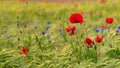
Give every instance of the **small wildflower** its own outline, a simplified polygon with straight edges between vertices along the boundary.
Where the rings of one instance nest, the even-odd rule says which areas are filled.
[[[96,32],[97,33],[101,31],[97,29]]]
[[[42,32],[42,35],[45,35],[45,32]]]
[[[57,30],[61,33],[62,31],[62,29]]]
[[[33,27],[36,29],[39,27],[36,25]]]
[[[120,31],[118,28],[116,31],[116,33],[119,33]]]
[[[62,33],[62,29],[59,29],[58,31],[61,35]]]
[[[22,56],[23,55],[27,55],[28,49],[29,48],[22,48],[21,51]]]
[[[48,26],[47,25],[46,30],[48,30],[52,27]]]
[[[120,29],[120,26],[118,26],[118,29]]]
[[[49,21],[46,23],[51,24],[51,22]]]

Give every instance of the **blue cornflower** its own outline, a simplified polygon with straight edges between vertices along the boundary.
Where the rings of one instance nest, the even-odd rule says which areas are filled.
[[[33,27],[36,29],[39,27],[36,25]]]
[[[118,29],[120,29],[120,26],[118,26]]]
[[[60,29],[58,30],[61,35],[62,33],[62,29]]]
[[[57,30],[61,33],[62,31],[62,29]]]
[[[52,27],[48,26],[47,25],[46,30],[48,30]]]
[[[101,31],[97,29],[96,32],[97,33]]]
[[[120,31],[118,28],[116,31],[116,33],[119,33]]]
[[[42,32],[42,35],[45,35],[45,32]]]
[[[46,23],[51,24],[51,22],[49,21]]]

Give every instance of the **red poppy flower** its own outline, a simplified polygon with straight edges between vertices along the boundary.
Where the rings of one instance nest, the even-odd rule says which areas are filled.
[[[70,34],[70,35],[74,35],[75,34],[75,30],[77,28],[74,26],[69,26],[66,28],[66,32]]]
[[[70,32],[75,31],[76,27],[77,26],[70,26],[66,27],[66,32],[69,32],[72,31]]]
[[[105,0],[100,0],[100,3],[105,3]]]
[[[22,48],[21,50],[21,54],[23,54],[27,55],[28,49],[29,48]]]
[[[108,24],[112,24],[114,19],[110,17],[109,17],[107,18],[106,19],[106,23]]]
[[[72,14],[69,18],[70,23],[73,24],[78,23],[82,24],[83,22],[83,16],[79,13],[76,13]]]
[[[69,25],[67,28],[66,26],[66,32],[70,32],[71,28]]]
[[[77,26],[71,26],[71,30],[74,31],[75,31],[76,27]]]
[[[85,41],[89,48],[93,43],[92,39],[87,37],[85,40]]]
[[[72,31],[71,34],[73,37],[75,35],[75,31]]]
[[[103,38],[102,36],[97,36],[95,39],[95,41],[99,43],[102,42]]]

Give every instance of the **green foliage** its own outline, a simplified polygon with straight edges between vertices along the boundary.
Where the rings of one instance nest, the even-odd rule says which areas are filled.
[[[112,58],[120,59],[120,48],[115,48],[110,50],[105,54]]]

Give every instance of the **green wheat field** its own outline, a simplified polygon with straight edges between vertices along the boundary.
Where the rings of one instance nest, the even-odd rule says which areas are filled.
[[[105,4],[98,1],[94,2],[88,2],[66,3],[51,3],[31,2],[0,2],[0,68],[120,68],[120,5],[120,1],[118,0],[106,0]],[[71,24],[69,20],[69,16],[70,17],[72,13],[79,13],[83,15],[84,21],[82,24],[77,23],[75,24]],[[69,26],[74,26],[76,27],[75,34],[73,35],[68,34],[70,33],[66,33],[66,27]],[[85,41],[85,40],[88,36],[90,38],[95,42],[89,48]],[[114,20],[112,24],[107,24],[106,22],[106,18],[111,16]],[[102,36],[103,38],[102,42],[98,43],[94,41],[96,36]],[[97,33],[96,30],[100,30]]]

